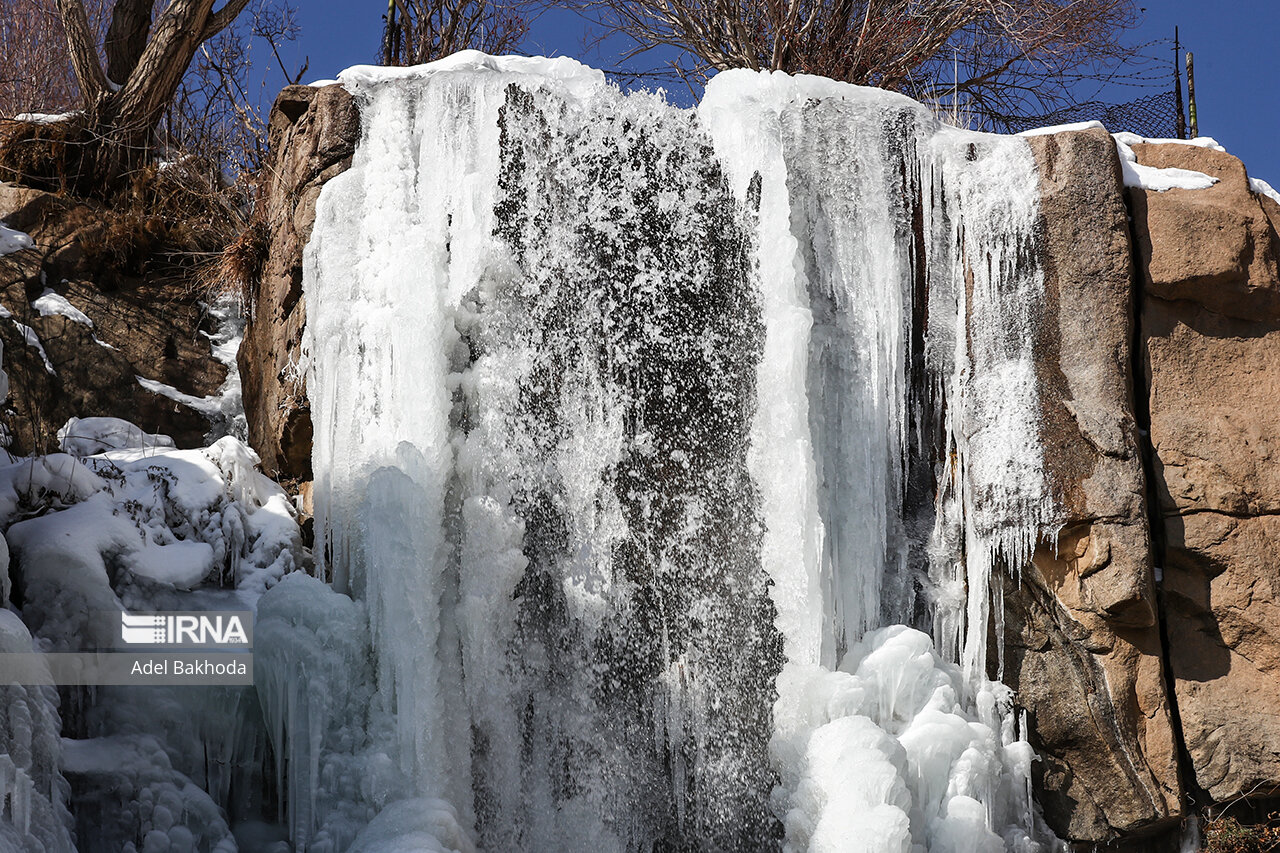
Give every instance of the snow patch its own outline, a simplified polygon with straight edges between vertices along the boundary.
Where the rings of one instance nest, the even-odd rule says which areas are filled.
[[[1280,192],[1275,189],[1267,182],[1261,179],[1255,178],[1250,178],[1250,184],[1251,188],[1254,193],[1268,198],[1280,205]]]
[[[47,316],[60,315],[66,317],[74,322],[93,328],[94,324],[90,318],[70,303],[66,298],[52,290],[46,288],[41,295],[32,302],[32,306],[37,310],[42,317]]]
[[[221,399],[219,395],[212,395],[204,397],[198,397],[181,391],[170,385],[137,375],[136,380],[144,389],[182,404],[210,418],[221,412]]]
[[[8,309],[0,304],[0,319],[10,319],[17,328],[27,346],[36,349],[48,374],[56,375],[56,371],[48,357],[47,353],[37,333],[31,327],[19,322]]]
[[[1021,132],[1015,135],[1026,138],[1042,136],[1068,132],[1075,132],[1096,129],[1106,130],[1102,122],[1094,120],[1045,127],[1032,129]]]
[[[0,256],[34,247],[34,242],[30,236],[24,232],[10,228],[0,223]]]
[[[22,113],[14,116],[13,120],[19,122],[39,124],[48,124],[60,122],[70,119],[79,114],[78,110],[59,114],[33,113]]]

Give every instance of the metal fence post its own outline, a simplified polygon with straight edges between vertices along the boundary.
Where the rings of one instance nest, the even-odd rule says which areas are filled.
[[[1186,121],[1183,102],[1181,76],[1181,48],[1178,27],[1175,27],[1175,41],[1174,50],[1175,56],[1173,67],[1175,74],[1176,118],[1176,133],[1178,139],[1186,139]]]
[[[1198,138],[1198,133],[1197,105],[1196,101],[1194,77],[1194,61],[1192,52],[1188,51],[1186,55],[1186,60],[1188,84],[1188,94],[1190,129],[1190,138]]]

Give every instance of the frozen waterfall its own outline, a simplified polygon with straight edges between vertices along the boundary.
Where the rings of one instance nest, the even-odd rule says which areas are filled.
[[[275,752],[286,757],[290,831],[299,850],[375,850],[402,835],[445,849],[503,851],[1032,851],[1043,847],[1028,789],[1032,750],[1021,737],[1010,691],[988,679],[988,622],[1001,611],[995,572],[1020,570],[1039,539],[1055,531],[1055,503],[1043,471],[1031,336],[1044,294],[1035,254],[1038,174],[1026,141],[946,129],[908,98],[819,79],[732,71],[715,77],[698,109],[674,109],[659,94],[625,94],[572,60],[496,59],[469,52],[420,69],[351,68],[341,79],[360,102],[363,130],[351,169],[325,185],[305,263],[306,367],[315,428],[317,566],[348,599],[302,581],[282,583],[262,598],[262,632],[287,651],[258,660]],[[333,658],[308,667],[309,690],[291,689],[282,674],[321,639]]]

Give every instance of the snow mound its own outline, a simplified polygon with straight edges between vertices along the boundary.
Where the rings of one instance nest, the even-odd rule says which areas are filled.
[[[78,418],[72,417],[57,433],[60,448],[65,452],[77,457],[93,456],[109,450],[134,449],[154,450],[176,448],[173,439],[166,435],[146,433],[143,429],[132,423],[118,418],[104,417]]]
[[[282,488],[255,470],[256,454],[229,436],[207,448],[195,450],[144,448],[117,449],[81,459],[63,453],[33,458],[0,468],[0,523],[11,522],[7,536],[26,590],[25,621],[56,646],[71,652],[81,640],[106,648],[112,637],[96,635],[106,628],[90,614],[125,609],[108,574],[108,563],[122,570],[116,586],[140,581],[185,590],[206,582],[257,595],[297,566],[301,546],[294,508]]]

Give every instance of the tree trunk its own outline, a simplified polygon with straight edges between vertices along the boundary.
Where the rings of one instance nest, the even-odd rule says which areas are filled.
[[[214,12],[214,0],[172,0],[151,27],[150,20],[154,0],[118,0],[107,38],[106,51],[113,81],[124,77],[118,88],[110,84],[102,68],[82,0],[57,0],[84,106],[84,122],[80,168],[89,168],[93,174],[77,176],[80,183],[96,184],[100,195],[109,192],[150,157],[155,130],[174,97],[199,45],[228,26],[247,4],[249,0],[227,0]]]
[[[106,76],[112,82],[121,86],[133,72],[146,46],[151,23],[154,0],[117,0],[106,36],[104,47],[107,61]]]

